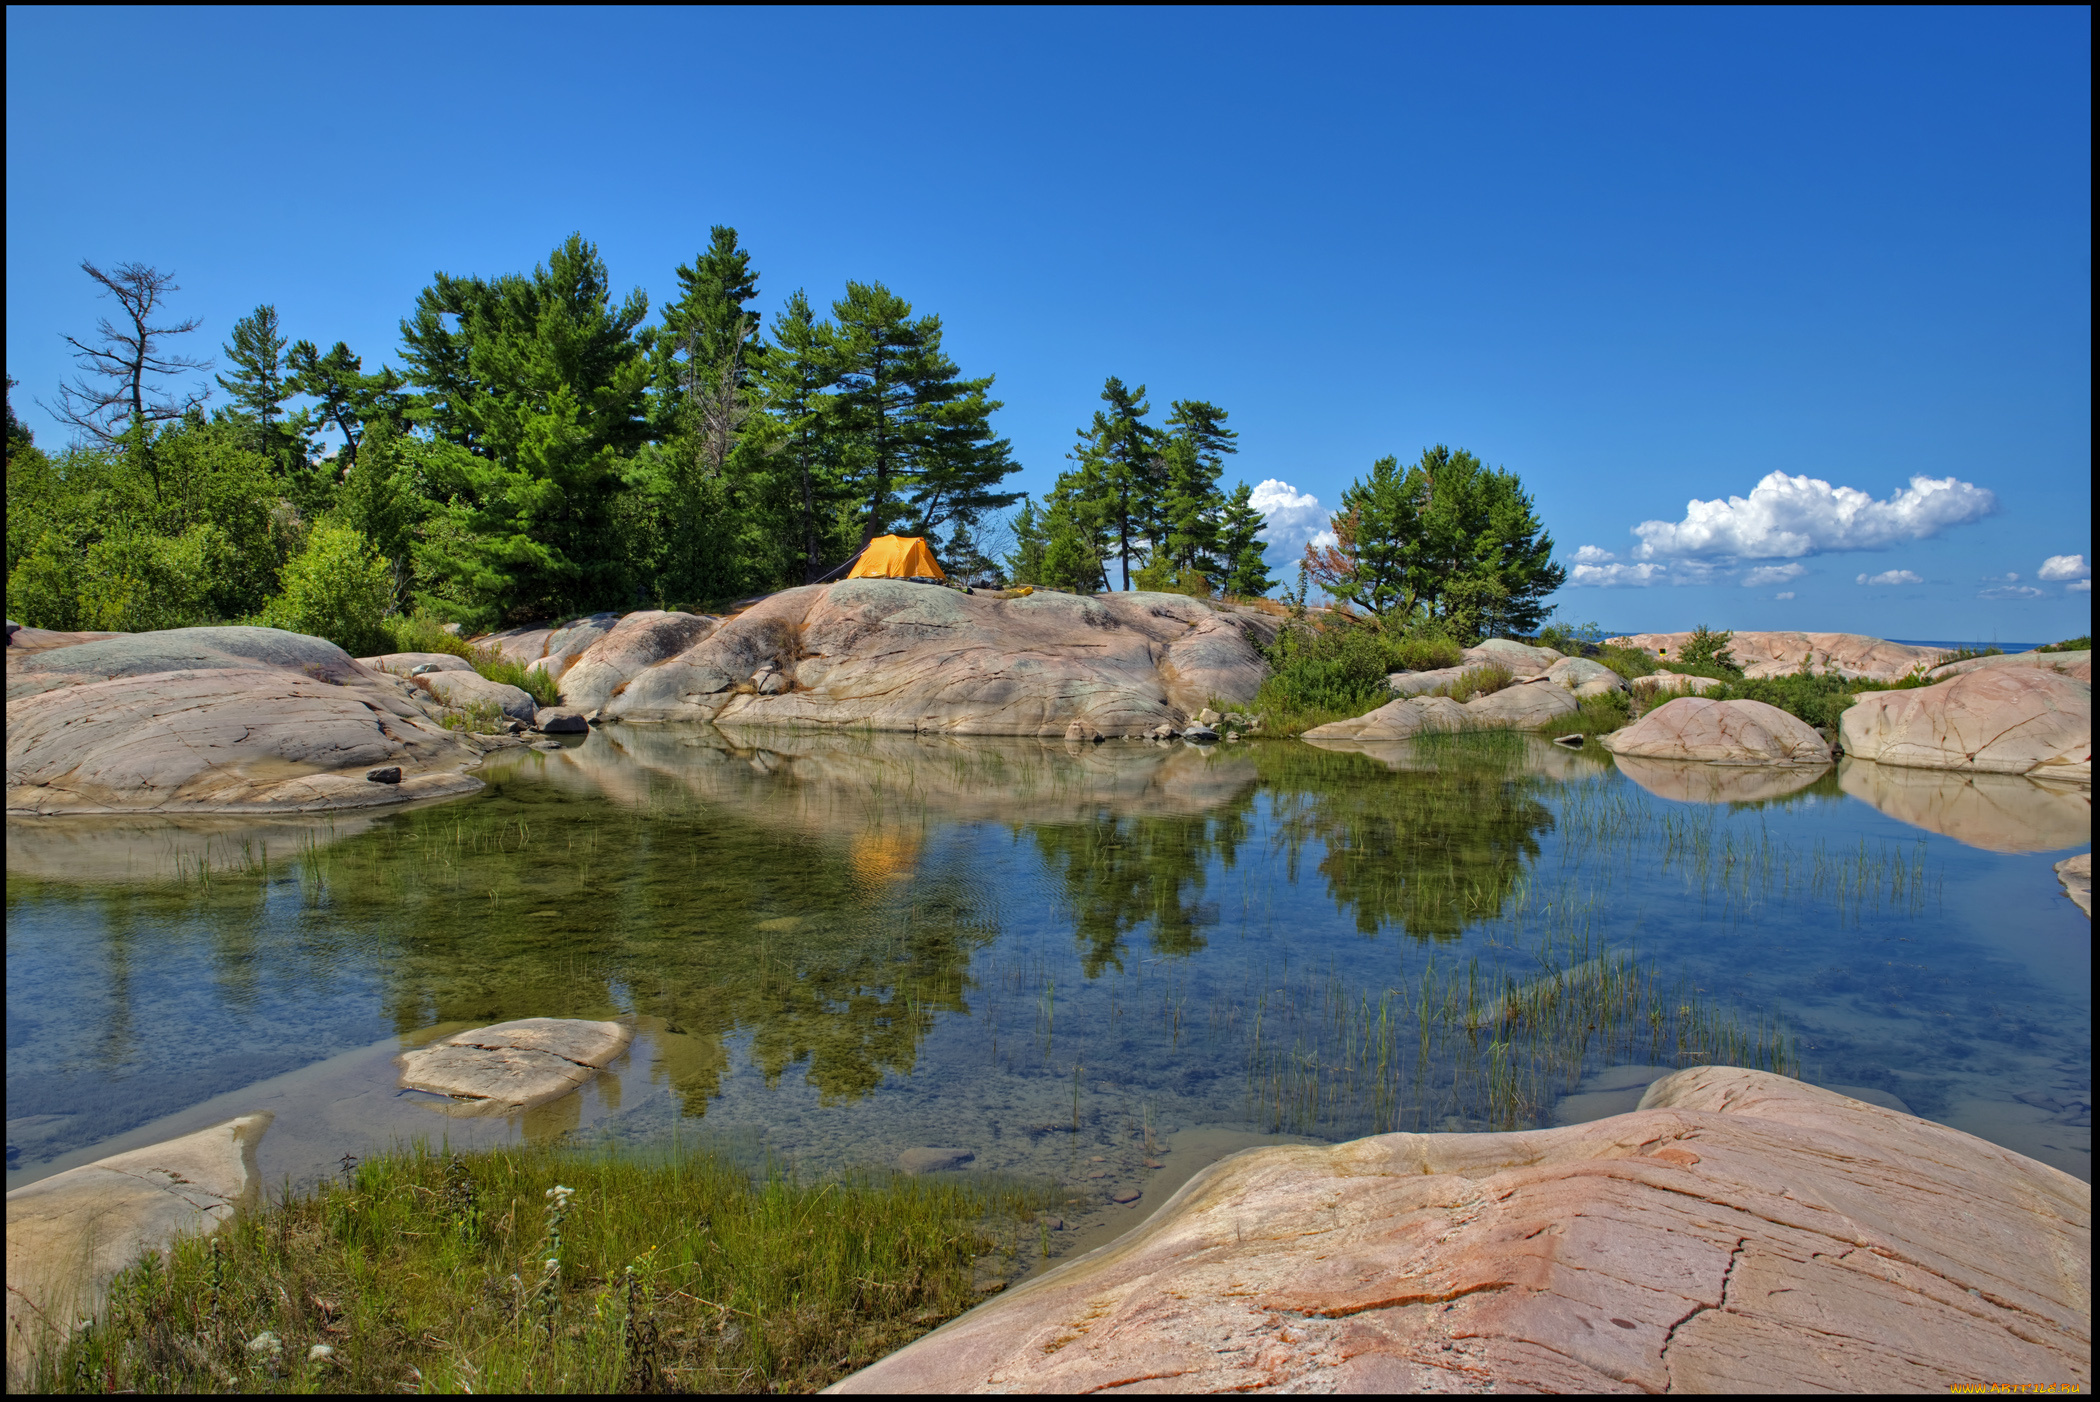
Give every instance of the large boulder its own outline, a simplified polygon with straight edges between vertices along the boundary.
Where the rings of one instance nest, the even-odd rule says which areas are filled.
[[[1435,692],[1445,692],[1461,683],[1470,675],[1483,669],[1479,666],[1462,664],[1454,667],[1395,673],[1388,675],[1388,684],[1392,691],[1402,697],[1420,696]]]
[[[26,1369],[41,1344],[60,1342],[76,1320],[98,1313],[112,1277],[147,1251],[165,1251],[178,1236],[209,1234],[255,1198],[260,1182],[255,1151],[273,1116],[261,1113],[241,1117],[167,1142],[114,1155],[10,1191],[6,1196],[8,1390],[27,1387]]]
[[[1518,677],[1540,676],[1565,655],[1550,647],[1521,643],[1510,639],[1492,638],[1462,652],[1462,661],[1469,665],[1500,665]]]
[[[1597,662],[1582,658],[1564,658],[1549,666],[1543,674],[1547,680],[1566,688],[1579,698],[1627,691],[1626,681],[1616,672]]]
[[[371,669],[405,677],[415,674],[417,670],[453,672],[473,672],[474,668],[464,657],[449,653],[405,652],[358,659],[361,664]]]
[[[262,627],[175,629],[96,641],[9,658],[7,716],[7,803],[9,814],[160,812],[272,813],[365,807],[476,791],[482,783],[460,771],[480,763],[482,749],[433,722],[411,697],[407,682],[369,670],[324,640]],[[399,768],[399,783],[369,782],[368,772]]]
[[[1655,708],[1631,726],[1599,737],[1601,745],[1616,755],[1675,760],[1693,760],[1722,765],[1800,765],[1827,766],[1833,761],[1830,746],[1815,730],[1797,718],[1769,704],[1749,700],[1717,701],[1699,697],[1682,697]]]
[[[426,672],[414,677],[413,681],[449,707],[466,708],[479,704],[493,706],[507,718],[530,726],[537,716],[538,704],[531,694],[516,686],[487,679],[470,669]]]
[[[1164,722],[1178,727],[1213,699],[1235,705],[1252,699],[1267,671],[1254,645],[1274,635],[1274,620],[1227,611],[1179,594],[1127,593],[1091,598],[1040,590],[1015,600],[887,579],[860,579],[783,591],[730,618],[688,649],[631,677],[603,708],[603,717],[628,721],[698,719],[725,725],[843,725],[897,731],[1063,736],[1075,720],[1105,735],[1142,734]]]
[[[1390,741],[1407,739],[1419,734],[1457,731],[1469,728],[1469,715],[1466,707],[1446,696],[1417,696],[1398,699],[1362,716],[1340,720],[1308,729],[1302,738],[1313,741]]]
[[[1951,1128],[1765,1072],[1700,1066],[1655,1080],[1633,1112],[1564,1127],[1512,1133],[1392,1134],[1331,1146],[1283,1146],[1241,1152],[1200,1172],[1136,1230],[985,1304],[836,1385],[839,1392],[1089,1391],[1118,1387],[1181,1391],[1522,1392],[1950,1391],[2014,1380],[2076,1391],[2090,1378],[2090,1187],[2065,1173]]]
[[[652,610],[629,614],[561,669],[549,671],[559,680],[564,706],[586,710],[602,706],[613,693],[645,668],[679,654],[704,638],[722,621],[716,617]]]
[[[2033,651],[1968,659],[1934,668],[1925,675],[1935,681],[1946,680],[1975,671],[2013,667],[2048,670],[2091,683],[2091,650],[2046,653]]]
[[[2030,667],[1982,668],[1927,687],[1861,694],[1840,718],[1843,749],[1852,757],[1895,766],[2021,775],[2089,786],[2091,781],[2091,684],[2053,671]]]
[[[2090,841],[2092,814],[2091,788],[2044,784],[2013,775],[1913,768],[1876,763],[1846,755],[1839,763],[1837,779],[1841,790],[1899,821],[1985,850],[2013,853],[2060,851]]]
[[[1573,694],[1540,674],[1534,678],[1470,700],[1464,706],[1470,728],[1538,729],[1579,712],[1580,703]]]
[[[1747,632],[1734,632],[1729,650],[1747,676],[1755,678],[1793,674],[1803,670],[1879,680],[1894,680],[1937,662],[1948,650],[1896,643],[1859,634],[1781,631]],[[1615,645],[1639,648],[1665,660],[1676,660],[1693,636],[1691,632],[1634,634],[1609,640]]]
[[[527,659],[529,670],[542,672],[552,680],[559,681],[571,665],[593,646],[613,631],[619,624],[621,616],[616,613],[606,612],[578,618],[537,636],[538,656]],[[529,644],[522,637],[515,647],[521,650]]]
[[[582,1085],[626,1049],[633,1032],[622,1023],[568,1019],[526,1018],[457,1033],[397,1057],[403,1087],[449,1097],[451,1113],[475,1115],[510,1113],[552,1100]]]

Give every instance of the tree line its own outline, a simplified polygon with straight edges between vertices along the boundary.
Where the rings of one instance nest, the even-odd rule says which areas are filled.
[[[387,611],[419,610],[476,627],[609,608],[697,606],[812,580],[885,531],[924,536],[962,572],[997,570],[973,542],[1022,495],[1001,486],[1017,464],[991,426],[993,376],[967,376],[943,350],[943,324],[877,282],[850,282],[825,317],[800,290],[761,332],[757,275],[733,228],[716,227],[700,256],[676,269],[678,294],[654,325],[641,290],[616,298],[599,251],[575,234],[530,272],[489,277],[436,274],[401,323],[401,365],[370,370],[348,344],[292,340],[268,303],[238,321],[225,348],[224,401],[207,416],[200,394],[169,392],[156,378],[211,364],[171,353],[170,342],[198,325],[165,317],[172,281],[144,265],[85,269],[125,311],[92,342],[72,341],[84,370],[51,409],[79,438],[65,453],[43,455],[9,406],[9,614],[59,620],[51,626],[134,628],[257,615],[299,552],[326,548],[329,565],[385,581]]]
[[[218,406],[167,378],[216,367],[178,349],[199,322],[170,317],[171,277],[143,264],[82,268],[121,309],[88,339],[68,338],[81,369],[49,409],[76,437],[63,452],[44,454],[8,401],[8,615],[45,627],[136,630],[231,620],[263,621],[372,646],[380,618],[420,614],[478,629],[603,609],[705,607],[825,577],[876,534],[925,535],[952,575],[1084,592],[1131,587],[1260,597],[1274,589],[1251,487],[1223,488],[1225,461],[1238,447],[1226,410],[1204,399],[1175,399],[1156,423],[1146,388],[1110,376],[1053,489],[1038,503],[1004,487],[1017,463],[991,425],[993,375],[968,375],[943,351],[943,325],[878,282],[849,282],[824,316],[801,290],[761,329],[757,271],[733,228],[715,226],[655,325],[640,289],[617,298],[597,248],[573,234],[527,274],[434,275],[400,323],[400,364],[371,369],[347,343],[293,339],[270,303],[237,320],[225,345]],[[1388,457],[1344,493],[1328,544],[1307,548],[1296,598],[1316,583],[1350,612],[1470,638],[1536,629],[1564,575],[1517,476],[1440,446],[1404,472]]]

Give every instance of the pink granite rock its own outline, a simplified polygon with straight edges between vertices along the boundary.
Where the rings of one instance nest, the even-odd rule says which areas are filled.
[[[1946,655],[1945,649],[1918,647],[1855,634],[1771,631],[1734,633],[1729,649],[1748,677],[1760,677],[1795,674],[1806,664],[1811,673],[1834,672],[1842,676],[1895,680]],[[1635,634],[1611,639],[1615,645],[1637,647],[1668,661],[1678,659],[1692,632]]]
[[[837,1392],[1343,1391],[1370,1392],[1942,1391],[2014,1381],[2080,1390],[2090,1377],[2090,1185],[1962,1132],[1764,1072],[1697,1067],[1655,1081],[1634,1112],[1569,1127],[1500,1134],[1387,1135],[1329,1147],[1278,1147],[1242,1152],[1198,1174],[1136,1230],[980,1307],[834,1386]]]
[[[1844,751],[1853,758],[1897,766],[2011,774],[2089,786],[2091,782],[2091,683],[2031,666],[1980,669],[1928,687],[1862,694],[1842,715],[1840,729]]]
[[[1814,729],[1788,713],[1762,702],[1747,700],[1719,701],[1698,697],[1682,697],[1649,711],[1636,724],[1600,737],[1598,742],[1614,754],[1669,760],[1693,760],[1726,765],[1803,765],[1826,766],[1832,762],[1831,747]]]
[[[716,617],[652,610],[629,614],[552,675],[559,679],[564,706],[586,710],[603,705],[613,692],[644,669],[679,654],[708,635],[722,621]]]
[[[2012,667],[2039,668],[2091,683],[2091,653],[2089,649],[2069,652],[2045,653],[2032,651],[1968,659],[1934,668],[1927,675],[1936,682],[1974,671]]]

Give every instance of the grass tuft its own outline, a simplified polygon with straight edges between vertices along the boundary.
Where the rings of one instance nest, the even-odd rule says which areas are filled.
[[[183,1239],[168,1258],[152,1252],[115,1280],[102,1315],[37,1361],[36,1389],[169,1392],[620,1391],[805,1391],[819,1388],[903,1345],[977,1302],[992,1274],[1010,1274],[1035,1232],[1029,1220],[1052,1199],[1049,1190],[982,1178],[852,1178],[810,1184],[776,1172],[756,1180],[731,1162],[703,1154],[650,1161],[523,1147],[444,1156],[419,1146],[355,1163],[343,1184],[243,1213],[211,1240]]]

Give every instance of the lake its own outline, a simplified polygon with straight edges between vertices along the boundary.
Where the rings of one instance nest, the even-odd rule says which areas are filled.
[[[649,1152],[699,1143],[810,1173],[887,1166],[909,1147],[966,1147],[973,1169],[1059,1179],[1112,1226],[1111,1190],[1142,1185],[1147,1206],[1203,1163],[1249,1143],[1546,1125],[1627,1109],[1656,1068],[1717,1060],[1776,1069],[1948,1123],[2090,1179],[2091,926],[2057,886],[2050,864],[2090,843],[2089,794],[1845,763],[1818,775],[1621,761],[1505,732],[1348,749],[1280,739],[1228,745],[1046,742],[612,726],[563,746],[492,758],[485,793],[424,808],[275,821],[111,819],[9,824],[7,897],[8,1186],[255,1108],[277,1112],[260,1159],[268,1182],[309,1184],[390,1141],[486,1144],[520,1136]],[[581,1093],[510,1118],[457,1118],[448,1101],[395,1088],[394,1055],[450,1031],[523,1016],[627,1018],[638,1030],[631,1052]]]

